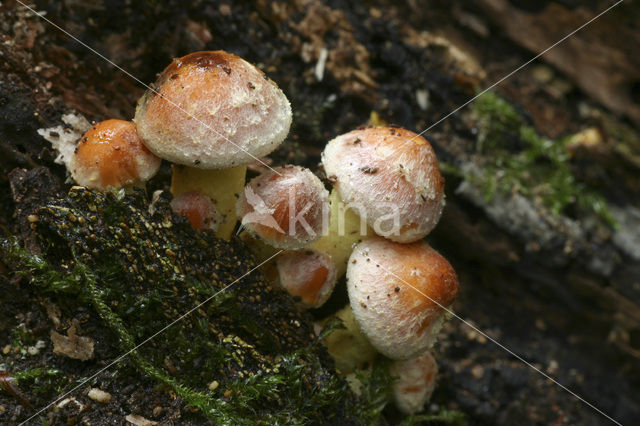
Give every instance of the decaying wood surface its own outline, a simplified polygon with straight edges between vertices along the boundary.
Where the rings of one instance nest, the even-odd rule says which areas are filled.
[[[556,140],[594,128],[600,136],[594,144],[582,143],[571,161],[577,177],[607,198],[618,221],[619,228],[595,228],[586,218],[556,217],[525,198],[503,195],[489,201],[463,176],[446,173],[448,202],[441,222],[429,239],[451,262],[460,274],[461,296],[454,306],[456,312],[624,424],[639,418],[640,380],[640,160],[640,77],[638,4],[624,4],[497,88],[540,133]],[[108,9],[108,2],[35,2],[48,16],[148,83],[172,58],[193,50],[225,48],[259,64],[285,91],[296,111],[290,140],[273,158],[274,165],[296,161],[315,169],[325,141],[368,121],[372,110],[390,122],[420,131],[432,123],[611,4],[603,1],[590,2],[589,7],[567,6],[567,2],[542,2],[526,10],[504,0],[436,2],[426,8],[414,0],[402,5],[384,1],[368,6],[342,1],[257,1],[256,6],[199,1],[187,6],[177,0],[158,6],[136,1],[124,9]],[[10,0],[0,5],[0,24],[4,38],[0,50],[0,225],[5,234],[23,234],[9,186],[9,173],[16,168],[47,167],[62,182],[66,176],[48,143],[37,134],[37,129],[60,124],[63,113],[76,112],[93,121],[109,117],[130,118],[143,88]],[[443,373],[433,401],[441,406],[460,409],[481,424],[511,424],[515,418],[534,424],[561,422],[599,425],[603,418],[453,318],[445,328],[437,350]],[[441,160],[464,169],[483,162],[477,151],[474,115],[466,108],[426,134]],[[29,302],[2,299],[21,296],[1,291],[0,336],[16,324],[16,309],[29,312]],[[168,186],[167,168],[151,183],[151,189]],[[9,288],[10,265],[0,265],[2,286]],[[527,216],[515,221],[513,204],[527,205]],[[0,406],[10,411],[15,405],[0,392]],[[332,298],[338,309],[345,295]],[[8,343],[8,337],[0,337],[0,349]]]
[[[603,105],[622,115],[625,115],[640,124],[640,57],[634,53],[640,43],[640,35],[635,26],[640,16],[636,8],[625,5],[603,16],[587,31],[580,31],[544,55],[544,60],[563,72],[579,87]],[[530,10],[523,9],[506,0],[481,0],[479,3],[493,21],[516,43],[537,54],[555,43],[594,17],[595,8],[577,7],[573,9],[559,3],[541,2]],[[594,2],[603,10],[613,2]]]

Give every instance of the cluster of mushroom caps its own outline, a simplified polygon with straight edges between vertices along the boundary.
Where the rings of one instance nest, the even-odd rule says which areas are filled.
[[[438,222],[444,206],[443,182],[433,150],[425,138],[397,127],[370,127],[352,131],[330,140],[322,155],[322,166],[333,189],[330,194],[321,180],[308,169],[293,165],[269,168],[246,184],[247,165],[274,151],[287,136],[292,119],[291,106],[282,91],[256,67],[233,54],[222,51],[196,52],[173,61],[139,101],[133,121],[108,120],[95,124],[83,137],[66,163],[76,183],[100,191],[142,185],[157,172],[163,159],[173,163],[171,190],[173,211],[185,216],[195,229],[209,229],[221,238],[230,239],[241,217],[242,238],[264,258],[283,250],[265,269],[266,275],[281,285],[308,307],[317,308],[328,300],[338,279],[345,273],[350,304],[337,314],[347,328],[333,332],[325,341],[339,371],[347,375],[371,361],[377,352],[393,360],[391,371],[399,377],[394,386],[398,409],[409,414],[420,410],[433,390],[437,367],[429,350],[445,317],[445,309],[457,296],[458,284],[454,270],[446,260],[422,240]]]

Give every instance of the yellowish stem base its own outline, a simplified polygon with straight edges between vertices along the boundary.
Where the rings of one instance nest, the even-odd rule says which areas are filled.
[[[206,195],[211,199],[224,218],[216,234],[220,238],[230,240],[237,221],[236,208],[236,202],[245,185],[246,165],[224,170],[207,170],[173,165],[171,191],[174,196],[184,193],[197,191]]]
[[[335,314],[335,317],[341,319],[345,327],[344,329],[337,329],[327,336],[324,342],[328,349],[329,353],[335,361],[336,368],[343,374],[348,374],[362,367],[364,364],[372,362],[377,353],[361,330],[349,304]]]
[[[361,222],[359,216],[350,209],[346,209],[346,205],[342,201],[337,191],[333,189],[330,195],[330,219],[328,232],[310,247],[325,252],[331,256],[337,270],[337,276],[340,277],[346,272],[348,260],[352,252],[354,244],[375,235],[371,228]]]

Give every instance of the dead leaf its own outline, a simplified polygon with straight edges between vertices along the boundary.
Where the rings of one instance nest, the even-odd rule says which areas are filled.
[[[67,337],[53,330],[51,332],[51,339],[54,346],[53,351],[55,354],[64,355],[74,359],[85,360],[92,359],[94,356],[94,340],[91,338],[76,335],[77,325],[77,321],[74,321],[72,326],[67,330]]]

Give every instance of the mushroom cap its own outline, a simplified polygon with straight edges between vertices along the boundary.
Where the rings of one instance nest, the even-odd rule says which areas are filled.
[[[344,202],[355,207],[362,219],[372,226],[375,232],[394,241],[405,243],[417,241],[425,236],[436,226],[444,207],[444,180],[439,171],[436,156],[430,144],[423,138],[408,130],[392,127],[375,127],[352,131],[337,137],[328,143],[322,155],[322,160],[327,176],[339,193]]]
[[[223,51],[203,51],[189,54],[172,62],[162,73],[154,85],[155,91],[149,89],[138,103],[134,120],[140,135],[149,149],[160,157],[174,163],[205,169],[225,169],[249,163],[268,154],[278,147],[288,133],[292,118],[291,107],[285,95],[272,80],[256,67],[237,56]]]
[[[193,228],[198,230],[205,229],[217,230],[223,218],[211,200],[207,195],[197,192],[188,192],[177,195],[173,198],[170,203],[171,208],[175,213],[186,217]]]
[[[444,319],[444,311],[441,306],[446,307],[453,302],[458,292],[458,281],[455,271],[446,259],[424,242],[401,244],[377,237],[362,242],[356,246],[349,260],[347,272],[347,284],[350,303],[357,321],[364,333],[379,352],[392,359],[407,359],[412,358],[424,352],[433,344]]]
[[[291,295],[300,297],[307,306],[314,308],[322,306],[329,298],[335,286],[337,275],[336,268],[330,256],[323,252],[311,249],[302,249],[304,250],[289,251],[278,256],[276,262],[281,284]]]
[[[319,239],[325,231],[329,213],[329,194],[320,180],[310,170],[297,166],[285,166],[269,170],[251,180],[241,195],[236,205],[237,215],[242,218],[242,225],[253,235],[261,238],[269,244],[277,248],[294,249],[302,248]]]
[[[147,181],[157,173],[162,161],[147,149],[138,135],[135,124],[129,121],[110,119],[94,124],[83,136],[77,146],[69,162],[69,167],[72,177],[78,184],[94,190],[102,190],[115,189]]]
[[[431,353],[428,351],[418,357],[407,360],[402,360],[394,361],[389,367],[391,375],[397,378],[394,382],[392,388],[394,400],[397,407],[402,413],[410,415],[421,411],[426,403],[430,398],[435,388],[438,369],[436,361]]]

